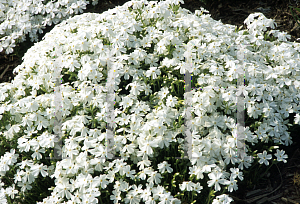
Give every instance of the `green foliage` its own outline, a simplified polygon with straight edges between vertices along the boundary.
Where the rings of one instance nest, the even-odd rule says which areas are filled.
[[[299,12],[300,12],[300,8],[296,8],[291,6],[288,7],[290,7],[290,11],[293,17],[296,21],[299,26],[300,26],[300,17],[299,16],[295,16],[293,10],[291,9],[294,9]]]

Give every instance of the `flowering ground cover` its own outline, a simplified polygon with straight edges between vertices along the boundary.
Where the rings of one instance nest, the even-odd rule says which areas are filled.
[[[17,75],[11,83],[1,83],[1,170],[1,202],[18,201],[32,203],[35,198],[44,199],[40,203],[204,203],[230,203],[233,199],[227,194],[238,189],[238,183],[244,179],[244,171],[255,165],[271,165],[286,161],[287,155],[279,147],[293,143],[287,128],[299,123],[299,43],[287,42],[288,34],[275,30],[276,24],[261,13],[251,14],[245,21],[247,30],[213,20],[205,9],[197,10],[194,15],[179,6],[179,0],[162,2],[132,1],[101,14],[89,13],[79,15],[62,22],[44,36],[43,40],[29,49],[24,56],[23,63],[14,70]],[[244,135],[237,134],[236,113],[237,95],[245,97],[246,117]],[[61,135],[62,160],[53,159],[57,135]],[[236,156],[238,140],[245,140],[244,155]],[[191,90],[187,92],[188,74],[192,74]],[[237,87],[238,79],[245,74],[244,86]],[[107,132],[112,129],[114,134],[109,139]],[[289,113],[295,113],[295,117],[289,120]],[[188,158],[183,157],[188,148]],[[114,145],[110,147],[112,138]]]
[[[219,1],[221,0],[207,1],[205,5],[201,0],[186,0],[184,4],[180,3],[181,7],[185,8],[193,12],[201,7],[203,7],[210,12],[212,18],[216,20],[222,20],[223,23],[235,25],[239,27],[244,25],[244,20],[249,14],[260,11],[268,18],[275,19],[278,26],[277,29],[288,32],[291,37],[290,41],[298,41],[300,37],[300,27],[297,23],[290,10],[290,6],[296,8],[300,6],[300,2],[296,0],[283,1],[279,0],[247,1],[233,0]],[[14,52],[10,54],[6,54],[4,49],[0,54],[0,82],[9,82],[14,78],[13,69],[22,62],[23,54],[35,43],[30,41],[30,37],[28,33],[25,37],[26,41],[18,44],[14,48]],[[116,6],[124,4],[127,0],[103,0],[94,5],[93,5],[91,0],[87,5],[83,12],[101,13]],[[49,32],[54,27],[55,23],[50,26],[46,25],[42,33],[37,32],[38,40],[41,40],[45,33]],[[295,15],[300,15],[300,13],[294,9]],[[44,0],[43,4],[48,4]],[[69,16],[75,15],[74,13]]]

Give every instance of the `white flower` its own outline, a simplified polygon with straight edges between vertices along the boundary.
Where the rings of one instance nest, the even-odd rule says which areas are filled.
[[[179,185],[181,190],[184,191],[184,190],[191,191],[192,191],[195,186],[196,185],[192,182],[191,181],[187,182],[183,182],[183,183]]]
[[[126,165],[128,166],[125,166],[124,171],[127,177],[131,177],[130,178],[134,179],[133,173],[134,174],[135,174],[135,170],[130,170],[130,166]]]
[[[162,173],[166,172],[165,171],[166,169],[168,173],[174,172],[173,171],[173,170],[170,166],[170,164],[169,164],[165,161],[159,164],[158,165],[159,171]]]
[[[159,59],[158,58],[158,57],[153,54],[148,54],[145,59],[145,63],[150,65],[150,67],[156,67],[159,65],[157,63]]]
[[[278,153],[274,154],[277,158],[277,161],[283,161],[285,163],[288,161],[284,160],[288,158],[288,157],[289,156],[285,155],[285,151],[283,150],[278,150],[277,148],[277,152]]]
[[[203,185],[202,187],[198,181],[194,186],[194,190],[198,193],[200,193],[203,188]]]
[[[234,179],[231,175],[228,188],[229,193],[230,191],[231,193],[234,189],[236,191],[238,188],[236,179],[235,181]]]
[[[223,97],[225,101],[229,101],[233,99],[235,97],[236,97],[233,92],[233,90],[225,90],[223,94],[222,93],[222,97]]]
[[[149,77],[150,77],[151,75],[152,79],[156,79],[157,78],[157,74],[158,75],[161,73],[159,69],[156,68],[158,67],[151,67],[149,68],[151,69],[146,71],[146,76]]]
[[[113,200],[114,202],[114,203],[119,201],[120,199],[121,201],[121,195],[120,197],[121,193],[121,192],[114,190],[112,191],[113,195],[110,195],[110,200]]]
[[[169,95],[166,101],[166,105],[169,107],[174,107],[175,105],[176,103],[177,105],[177,99],[176,98],[171,96],[172,95]]]
[[[122,102],[120,103],[123,107],[125,109],[133,104],[133,101],[130,96],[126,96],[122,98]]]
[[[211,65],[210,68],[210,70],[209,70],[212,74],[217,75],[223,76],[224,69],[223,68],[223,67],[215,65]]]
[[[161,98],[162,98],[162,99],[166,97],[169,92],[168,88],[167,87],[163,87],[159,93]]]
[[[291,38],[291,35],[288,35],[287,32],[283,31],[281,32],[277,32],[275,35],[275,37],[279,38],[277,39],[283,41],[288,41],[286,40]]]
[[[233,200],[232,198],[225,194],[224,194],[217,196],[216,199],[213,200],[212,204],[228,204],[232,202]]]
[[[245,86],[239,86],[238,89],[238,93],[237,91],[236,95],[239,96],[243,93],[244,96],[247,96],[248,94],[247,89],[249,88]]]
[[[14,198],[16,193],[17,194],[18,194],[18,190],[15,189],[15,184],[13,184],[12,187],[9,187],[5,189],[6,194],[12,198],[13,200]],[[4,203],[6,202],[2,201],[1,204],[3,202]],[[1,199],[1,195],[0,197]]]
[[[179,3],[184,4],[184,1],[182,0],[166,0],[166,3],[171,4],[173,4],[178,5]]]
[[[40,160],[42,157],[41,153],[45,153],[45,150],[41,149],[40,150],[37,148],[33,151],[36,151],[31,155],[33,159],[37,158],[35,159]]]
[[[128,87],[128,86],[132,86],[131,87],[130,93],[136,96],[139,95],[140,91],[144,90],[143,89],[141,85],[137,82],[136,81],[132,83],[131,83],[126,86],[126,90]]]
[[[155,184],[153,183],[157,184],[161,183],[161,179],[162,177],[160,173],[157,173],[157,171],[153,171],[155,172],[152,172],[151,176],[147,179],[147,183],[148,182],[151,184]]]
[[[61,197],[67,197],[65,198],[69,199],[71,198],[71,194],[70,192],[72,185],[67,181],[69,180],[64,179],[61,184],[60,182],[57,186],[57,188],[61,189],[60,190],[58,194]]]
[[[267,155],[266,149],[265,151],[264,149],[263,153],[259,153],[257,156],[260,158],[259,162],[260,164],[264,163],[265,165],[269,165],[268,159],[269,160],[273,157],[271,155]]]
[[[230,168],[231,172],[232,172],[231,175],[233,178],[234,180],[237,176],[242,182],[243,179],[242,172],[239,172],[239,168]]]
[[[208,176],[211,180],[207,181],[208,185],[208,187],[210,187],[214,185],[215,187],[215,191],[220,191],[221,189],[220,184],[226,184],[226,180],[224,179],[223,178],[223,174],[219,172],[211,172],[213,173],[209,173]]]
[[[25,191],[33,189],[31,188],[33,187],[29,184],[25,182],[18,182],[18,187],[21,187],[21,190],[24,194]]]
[[[139,196],[129,193],[128,193],[125,199],[123,200],[127,203],[137,204],[140,203],[140,200]]]
[[[157,147],[157,145],[155,141],[151,141],[148,140],[144,141],[143,141],[141,149],[143,152],[144,150],[147,155],[152,155],[153,151],[152,147]]]
[[[35,165],[31,167],[32,173],[35,177],[37,177],[39,173],[44,177],[48,175],[48,174],[45,170],[49,169],[46,167],[48,166],[43,166],[43,164],[39,164],[41,165]]]
[[[295,116],[294,123],[296,124],[300,124],[300,114],[297,113]]]
[[[150,166],[151,162],[150,160],[143,160],[137,163],[137,167],[138,165],[140,170],[145,169],[145,166],[148,166],[146,167]]]

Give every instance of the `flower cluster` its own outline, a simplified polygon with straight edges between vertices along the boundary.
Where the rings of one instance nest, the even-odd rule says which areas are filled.
[[[38,41],[38,33],[43,33],[43,29],[45,29],[47,25],[51,27],[52,23],[56,24],[68,18],[74,14],[82,13],[86,6],[89,2],[85,0],[60,0],[55,2],[46,0],[31,0],[27,1],[15,0],[5,0],[0,2],[0,51],[1,53],[4,49],[8,55],[14,51],[13,49],[17,44],[26,40],[26,35],[29,34],[30,39],[33,43]],[[94,6],[98,3],[98,0],[95,0],[92,2]]]
[[[267,165],[272,156],[266,152],[247,154],[253,144],[260,142],[287,145],[293,142],[288,130],[289,114],[296,113],[295,123],[299,123],[300,44],[288,42],[279,31],[273,32],[278,38],[273,42],[265,40],[263,35],[266,27],[274,27],[273,21],[265,19],[262,13],[251,15],[245,20],[249,30],[237,30],[233,25],[226,25],[212,19],[202,7],[193,14],[179,6],[180,0],[168,0],[159,2],[142,0],[129,2],[101,14],[88,13],[71,18],[60,23],[38,43],[28,50],[24,57],[24,62],[13,70],[18,74],[11,83],[0,83],[1,138],[8,143],[16,143],[17,148],[1,158],[0,167],[1,179],[10,171],[15,171],[14,182],[18,184],[18,193],[26,195],[39,176],[52,178],[55,183],[49,196],[39,203],[96,203],[101,202],[150,203],[181,203],[189,192],[192,198],[205,198],[203,190],[213,186],[215,192],[238,190],[237,179],[243,180],[243,169],[249,167],[254,160]],[[237,130],[236,111],[237,96],[244,93],[247,117],[254,123],[244,128],[245,154],[241,157],[236,157]],[[58,110],[62,120],[62,160],[45,165],[45,158],[51,156],[56,142],[55,133],[59,130],[54,127]],[[4,182],[0,189],[0,199],[4,200],[3,193],[13,199],[14,186]],[[192,138],[188,159],[173,159],[184,155],[186,134]],[[192,88],[190,92],[184,92],[184,76],[192,73]],[[107,137],[108,125],[114,129],[113,136],[114,145],[110,151]],[[226,194],[217,196],[213,203],[229,203],[233,200]],[[288,158],[281,149],[275,154],[278,162]],[[245,74],[245,86],[236,88],[237,79]],[[57,110],[55,103],[57,94],[61,96],[61,108]],[[244,45],[242,61],[240,55],[240,45]],[[20,155],[28,159],[16,163]],[[58,93],[57,80],[61,81]],[[191,118],[185,121],[186,114]],[[190,112],[185,107],[188,103]],[[254,21],[255,16],[261,17]],[[115,99],[113,104],[108,102]]]

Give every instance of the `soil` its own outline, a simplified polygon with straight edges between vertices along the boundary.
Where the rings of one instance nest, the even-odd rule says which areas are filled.
[[[282,147],[290,157],[285,164],[280,164],[271,168],[266,175],[261,178],[255,185],[246,179],[241,186],[238,181],[239,188],[237,192],[229,193],[235,199],[235,203],[274,203],[278,204],[291,203],[300,203],[300,151],[299,146],[300,142],[299,131],[295,131],[291,133],[293,138],[294,144],[288,148]],[[262,0],[258,1],[250,0],[229,0],[225,1],[219,0],[208,0],[207,5],[198,0],[185,0],[181,6],[193,12],[201,7],[209,11],[213,19],[222,21],[222,23],[235,25],[239,27],[243,25],[243,29],[246,28],[243,22],[248,15],[255,12],[262,12],[267,18],[274,19],[277,24],[277,30],[284,31],[291,35],[291,42],[295,41],[300,43],[300,31],[300,27],[297,23],[292,14],[289,6],[300,8],[300,0]],[[22,57],[27,49],[34,44],[29,39],[19,47],[15,49],[15,54],[6,55],[4,51],[0,54],[0,83],[9,82],[14,79],[13,69],[18,65],[22,63]],[[121,6],[128,0],[99,0],[99,4],[94,7],[88,5],[86,12],[90,12],[101,13],[116,6]],[[293,12],[300,17],[300,12],[292,9]],[[43,31],[46,33],[54,27],[52,26]],[[42,39],[45,34],[41,34],[38,39]]]

